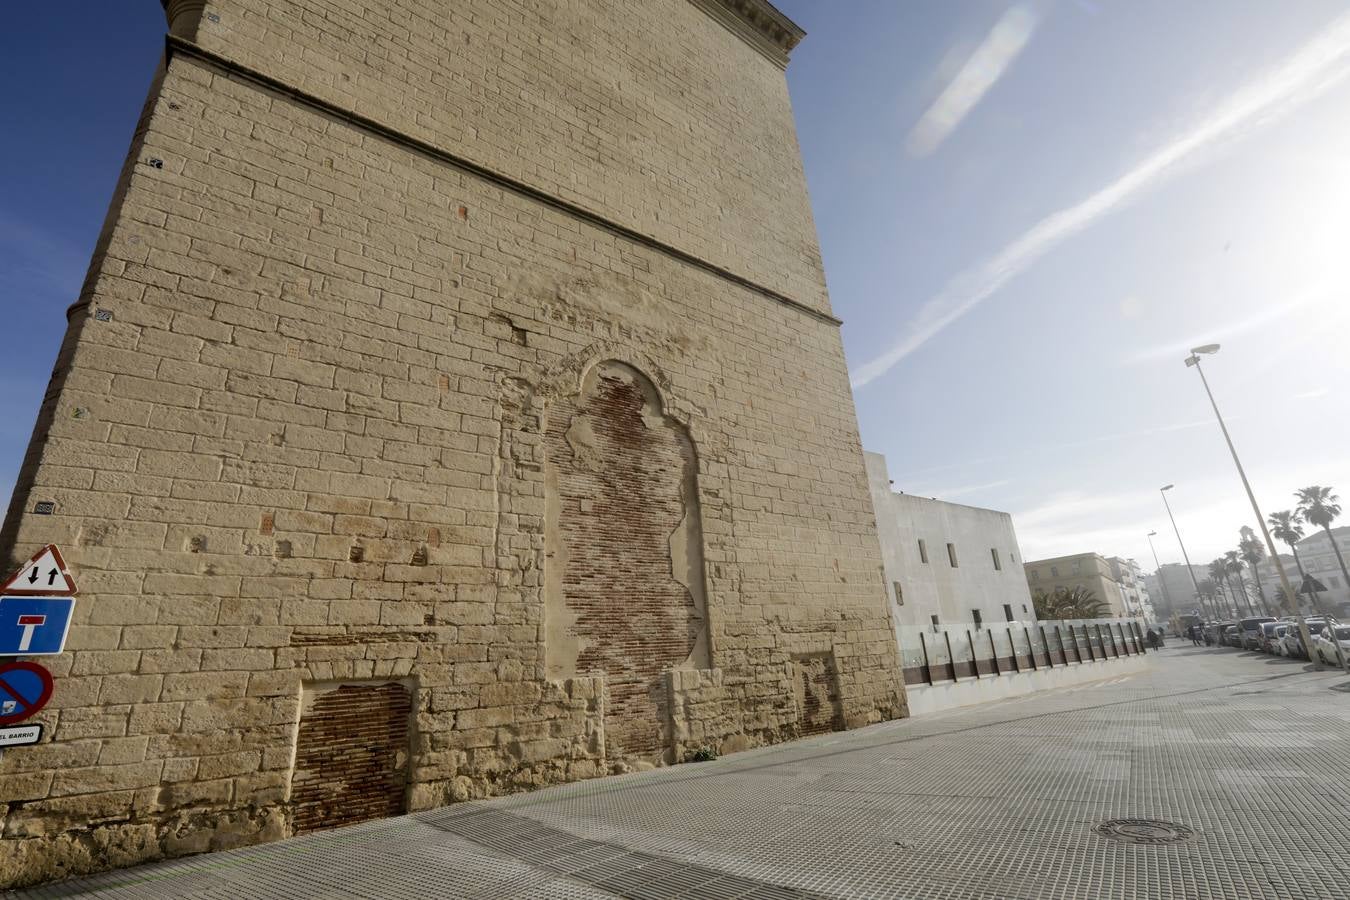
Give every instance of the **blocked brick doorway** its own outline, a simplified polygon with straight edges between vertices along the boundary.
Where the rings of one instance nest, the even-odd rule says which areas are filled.
[[[798,716],[798,727],[800,735],[810,735],[844,730],[843,716],[836,662],[832,652],[793,655],[792,669]]]
[[[311,692],[300,722],[291,794],[294,832],[298,834],[406,813],[409,720],[411,711],[411,691],[404,685],[396,683],[344,684]]]

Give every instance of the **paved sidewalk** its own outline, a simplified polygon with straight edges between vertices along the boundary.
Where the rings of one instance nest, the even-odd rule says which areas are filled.
[[[1350,898],[1350,681],[1340,672],[1234,651],[1173,646],[1158,653],[1144,674],[753,751],[710,762],[574,784],[487,802],[466,804],[253,848],[144,866],[19,894],[28,897],[208,898],[718,898],[885,897],[926,898]],[[1146,837],[1181,834],[1177,843],[1130,843],[1103,836],[1093,829],[1110,819],[1153,818],[1185,827],[1170,832],[1124,827]]]

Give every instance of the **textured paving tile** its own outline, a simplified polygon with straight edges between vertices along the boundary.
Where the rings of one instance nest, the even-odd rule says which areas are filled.
[[[1350,698],[1345,675],[1237,652],[1173,648],[1152,656],[1152,670],[1139,675],[744,753],[713,762],[581,783],[481,803],[465,804],[268,845],[125,870],[21,894],[29,897],[190,898],[545,898],[916,898],[954,900],[1037,898],[1324,898],[1350,897]],[[1194,833],[1174,844],[1122,844],[1093,830],[1108,819],[1176,821]]]

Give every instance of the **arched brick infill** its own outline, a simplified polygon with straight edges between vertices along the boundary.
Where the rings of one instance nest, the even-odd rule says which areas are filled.
[[[641,373],[621,363],[606,362],[591,370],[579,395],[557,401],[549,412],[546,446],[550,469],[551,515],[548,537],[549,565],[558,567],[554,608],[561,610],[577,674],[604,672],[609,692],[605,732],[611,754],[655,754],[670,746],[660,673],[706,654],[702,559],[700,547],[694,449],[682,426],[663,415],[657,390]]]

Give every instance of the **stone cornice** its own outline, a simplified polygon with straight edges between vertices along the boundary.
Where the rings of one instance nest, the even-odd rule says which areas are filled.
[[[690,0],[752,47],[781,68],[785,68],[791,51],[805,35],[804,31],[779,11],[767,0]]]

